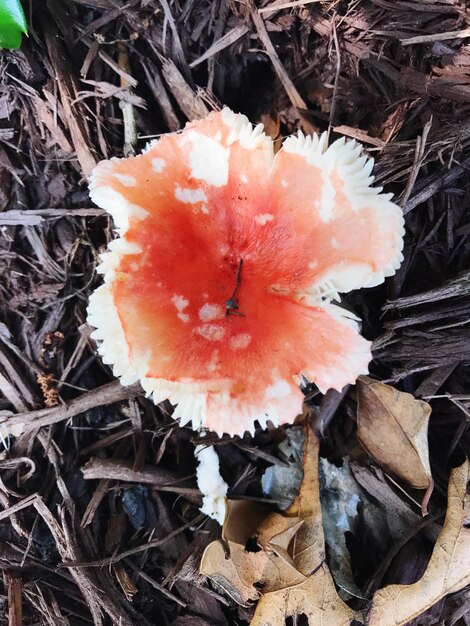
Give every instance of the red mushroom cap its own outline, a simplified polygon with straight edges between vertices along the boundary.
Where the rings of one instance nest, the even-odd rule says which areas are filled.
[[[247,118],[225,108],[187,126],[181,133],[167,134],[137,157],[100,162],[91,176],[90,190],[93,201],[112,215],[120,237],[111,242],[100,267],[105,282],[91,296],[87,315],[105,363],[111,364],[124,385],[138,380],[156,403],[168,399],[177,405],[174,416],[196,428],[205,427],[220,433],[238,434],[253,430],[255,419],[261,424],[291,422],[300,411],[302,398],[298,383],[301,372],[322,390],[341,388],[369,370],[370,344],[358,334],[356,322],[331,301],[340,293],[380,283],[400,266],[404,232],[402,212],[381,189],[371,188],[373,161],[361,155],[361,145],[341,139],[327,149],[325,136],[290,136],[274,158],[272,141],[263,132],[262,124],[253,128]]]

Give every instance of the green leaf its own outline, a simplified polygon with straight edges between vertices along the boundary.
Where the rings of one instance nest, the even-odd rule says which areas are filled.
[[[20,0],[0,0],[0,48],[6,48],[15,49],[20,47],[21,43],[21,33],[27,34],[27,25],[23,9]]]

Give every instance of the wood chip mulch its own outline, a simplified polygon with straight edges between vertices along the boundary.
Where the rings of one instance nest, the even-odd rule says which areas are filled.
[[[25,429],[24,435],[0,443],[0,625],[224,626],[249,623],[253,609],[240,607],[197,573],[202,549],[221,533],[218,525],[199,513],[200,494],[195,484],[194,433],[172,421],[170,403],[155,406],[142,396],[138,385],[122,388],[98,357],[85,320],[88,295],[99,282],[95,272],[98,256],[112,237],[111,220],[88,200],[86,178],[98,160],[142,150],[149,138],[182,128],[187,120],[202,117],[223,103],[264,125],[275,140],[301,129],[307,133],[327,130],[360,140],[376,161],[376,182],[392,193],[404,210],[407,230],[404,265],[381,287],[351,293],[346,299],[363,321],[363,334],[374,341],[373,376],[433,403],[429,440],[436,489],[429,506],[433,514],[443,510],[449,469],[469,451],[470,389],[470,8],[465,0],[307,0],[264,2],[217,0],[48,0],[24,3],[30,31],[20,50],[0,52],[0,422]],[[222,472],[230,486],[229,496],[264,500],[259,478],[264,469],[277,461],[277,444],[286,435],[283,428],[218,443]],[[338,459],[354,449],[355,390],[352,386],[341,394],[307,394],[323,436],[323,454]],[[428,536],[418,533],[388,566],[382,582],[408,582],[417,578],[433,547]],[[466,589],[433,607],[417,624],[469,624],[469,595]],[[356,573],[362,589],[374,589],[374,566],[359,559]],[[367,544],[367,553],[384,559],[392,546]]]

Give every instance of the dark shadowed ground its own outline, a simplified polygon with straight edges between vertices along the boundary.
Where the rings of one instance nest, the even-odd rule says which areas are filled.
[[[169,403],[156,407],[140,396],[138,387],[122,388],[98,358],[84,320],[88,295],[100,279],[94,274],[98,256],[112,236],[110,219],[88,199],[86,177],[98,160],[131,152],[132,137],[124,137],[135,119],[138,151],[150,137],[182,128],[187,120],[204,116],[209,109],[225,104],[266,125],[268,134],[279,140],[300,128],[307,133],[326,130],[359,139],[376,161],[376,181],[394,194],[406,217],[405,260],[397,275],[378,288],[355,292],[345,298],[363,320],[363,333],[376,344],[371,375],[422,398],[434,397],[429,439],[435,487],[429,510],[441,524],[449,468],[460,462],[469,448],[470,266],[470,9],[465,0],[395,0],[262,2],[214,0],[32,0],[24,4],[31,32],[20,51],[0,53],[0,415],[28,429],[24,435],[6,442],[0,465],[0,518],[0,565],[3,575],[0,597],[0,625],[21,626],[18,603],[22,600],[25,625],[80,625],[91,624],[214,626],[249,623],[253,608],[240,608],[197,574],[203,548],[220,533],[219,526],[198,513],[200,495],[195,485],[194,433],[174,424]],[[377,544],[365,526],[350,543],[355,581],[366,595],[387,582],[412,582],[421,574],[432,548],[432,534],[418,529],[393,559],[389,537]],[[264,498],[259,475],[277,459],[277,443],[285,437],[285,429],[258,431],[256,436],[218,442],[222,472],[234,497]],[[345,394],[309,395],[309,402],[324,433],[322,454],[336,461],[357,450],[354,434],[356,392],[352,386]],[[440,603],[414,624],[469,624],[470,594],[465,590]],[[367,600],[351,599],[356,608],[367,606]]]

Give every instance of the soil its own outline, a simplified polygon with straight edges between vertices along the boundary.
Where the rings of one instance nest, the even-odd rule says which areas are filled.
[[[197,573],[203,547],[220,535],[220,527],[199,512],[200,496],[195,480],[194,446],[198,435],[174,422],[170,403],[155,406],[141,394],[139,386],[122,387],[98,356],[86,322],[87,298],[100,280],[95,271],[99,256],[113,236],[111,219],[88,199],[87,177],[98,160],[140,151],[149,139],[184,127],[185,123],[225,104],[261,123],[276,141],[298,130],[357,138],[376,161],[375,182],[393,194],[406,216],[405,260],[397,274],[378,287],[351,293],[345,299],[362,321],[362,333],[375,344],[371,376],[431,402],[433,408],[429,432],[430,458],[436,487],[428,508],[441,524],[449,469],[461,462],[469,450],[470,272],[470,8],[465,0],[306,0],[265,2],[213,0],[48,0],[24,3],[30,31],[20,50],[0,52],[0,418],[24,434],[3,440],[0,461],[0,564],[4,579],[0,595],[0,624],[224,626],[249,623],[254,607],[242,608]],[[388,540],[377,546],[365,527],[349,546],[356,583],[369,593],[381,584],[417,580],[433,548],[429,533],[419,529],[376,578],[376,570],[394,547]],[[261,430],[241,438],[215,440],[230,497],[267,501],[259,479],[266,468],[278,461],[278,445],[285,437],[285,428]],[[306,399],[322,437],[322,455],[335,462],[359,454],[355,434],[356,391],[353,385],[340,394],[306,389]],[[469,596],[466,589],[441,601],[414,624],[468,624]],[[351,599],[354,607],[367,607],[367,600]]]

